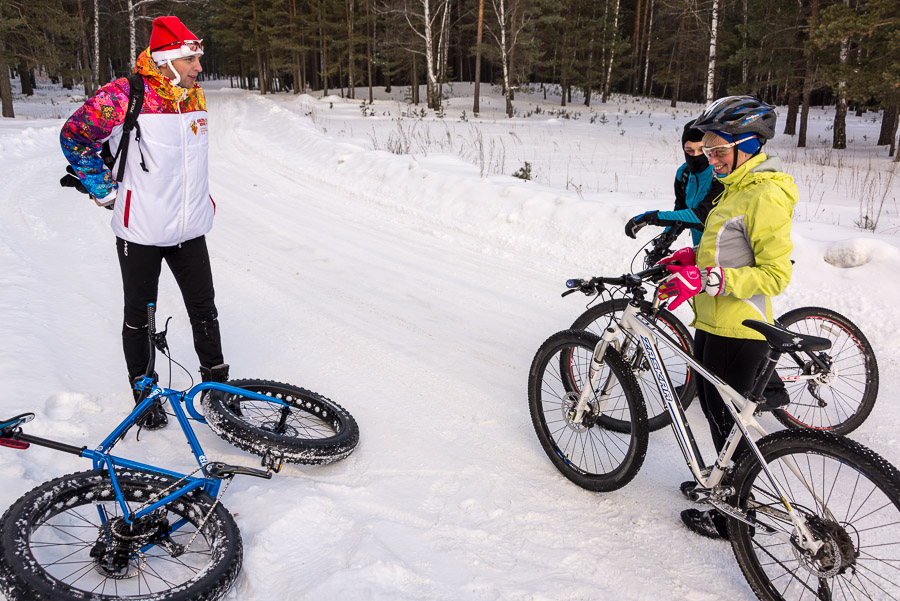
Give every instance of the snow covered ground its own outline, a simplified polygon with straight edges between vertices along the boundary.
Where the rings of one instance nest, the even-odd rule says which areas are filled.
[[[527,370],[539,343],[580,314],[584,301],[559,297],[566,277],[624,273],[650,232],[633,242],[621,233],[626,219],[639,211],[670,206],[672,173],[680,162],[680,128],[701,107],[630,98],[561,109],[554,94],[519,94],[516,119],[506,119],[496,90],[484,96],[479,117],[471,115],[471,86],[454,86],[443,118],[403,103],[404,88],[362,107],[361,100],[286,95],[263,97],[209,83],[212,193],[218,208],[215,228],[209,236],[226,355],[234,377],[263,377],[296,383],[329,396],[349,409],[361,425],[361,445],[348,459],[325,467],[288,467],[270,481],[237,478],[224,499],[241,529],[245,548],[244,568],[228,599],[251,601],[310,599],[424,600],[753,599],[727,544],[698,538],[683,529],[677,515],[687,505],[676,486],[689,475],[669,430],[653,434],[643,470],[631,484],[615,493],[591,494],[563,479],[544,456],[529,421],[526,390]],[[61,119],[77,107],[78,98],[44,87],[35,98],[15,103],[19,120],[0,119],[0,317],[4,342],[0,350],[0,416],[31,410],[38,415],[28,432],[77,444],[95,444],[123,417],[131,399],[120,349],[121,291],[108,213],[58,182],[66,164],[57,146]],[[830,151],[831,112],[813,110],[809,149],[798,150],[782,135],[768,148],[782,158],[802,191],[794,225],[795,279],[776,304],[777,314],[804,305],[830,306],[858,323],[875,347],[881,372],[881,389],[873,414],[853,437],[900,465],[899,311],[900,169],[875,145],[879,123],[871,114],[848,117],[849,151]],[[90,466],[79,458],[34,447],[26,453],[4,450],[0,470],[0,508],[47,479]],[[121,452],[178,469],[191,465],[179,431],[172,426],[122,443]],[[196,371],[188,323],[173,279],[165,271],[158,305],[162,316],[173,315],[168,338],[177,360]],[[201,427],[197,430],[208,457],[250,466],[255,462]],[[688,411],[704,449],[711,448],[697,403]],[[856,227],[864,215],[879,221],[876,234]],[[509,177],[530,162],[533,182]],[[184,372],[174,371],[175,384],[189,384]]]

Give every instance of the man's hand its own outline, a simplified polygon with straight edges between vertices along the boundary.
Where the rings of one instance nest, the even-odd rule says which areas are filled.
[[[60,179],[60,185],[63,187],[72,187],[84,194],[89,194],[88,190],[84,186],[76,174],[74,169],[70,164],[66,168],[67,174]]]
[[[108,195],[102,198],[103,199],[98,199],[92,195],[89,196],[94,201],[97,206],[103,207],[109,210],[114,210],[114,203],[117,196],[117,189],[113,188]]]
[[[625,229],[625,234],[632,239],[636,238],[637,232],[647,225],[659,225],[658,215],[658,211],[649,211],[631,218],[626,224]]]

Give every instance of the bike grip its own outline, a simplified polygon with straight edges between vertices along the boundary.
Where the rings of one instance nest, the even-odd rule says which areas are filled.
[[[565,284],[567,288],[572,289],[579,287],[581,285],[582,281],[578,279],[568,279]]]
[[[148,323],[149,334],[156,334],[155,317],[155,303],[148,303],[147,307]]]

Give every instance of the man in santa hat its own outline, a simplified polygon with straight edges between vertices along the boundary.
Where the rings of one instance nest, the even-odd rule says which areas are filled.
[[[140,54],[133,70],[143,81],[143,100],[136,126],[129,134],[127,159],[118,155],[111,171],[100,156],[105,141],[113,154],[120,146],[129,101],[130,79],[122,77],[105,85],[67,120],[61,132],[61,147],[71,166],[72,184],[90,195],[98,205],[113,209],[111,226],[115,234],[124,292],[123,346],[130,386],[147,372],[150,356],[147,332],[147,304],[156,302],[162,261],[167,263],[181,291],[190,320],[202,380],[227,381],[228,369],[223,357],[211,269],[205,236],[212,226],[216,206],[209,192],[208,169],[208,123],[204,90],[197,84],[204,44],[174,15],[154,19],[149,47]],[[168,423],[165,410],[159,403],[142,416],[141,426],[157,430]],[[133,390],[136,401],[140,392]]]

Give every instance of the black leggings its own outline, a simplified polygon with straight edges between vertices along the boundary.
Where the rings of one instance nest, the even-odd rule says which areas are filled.
[[[147,304],[157,302],[158,287],[162,261],[166,261],[180,289],[193,331],[194,346],[202,367],[211,367],[224,363],[216,308],[214,301],[214,290],[208,252],[204,235],[176,246],[164,247],[141,245],[118,238],[116,242],[123,283],[124,297],[123,347],[130,381],[145,372],[150,355],[147,333]]]
[[[745,394],[750,391],[759,368],[768,353],[768,343],[764,340],[729,338],[716,335],[696,329],[695,338],[695,357],[720,378],[735,389],[738,393]],[[734,421],[719,393],[711,383],[702,379],[698,388],[698,394],[701,407],[709,423],[711,435],[717,454],[723,448],[730,432],[734,425]],[[735,460],[748,448],[743,438],[732,459]]]

